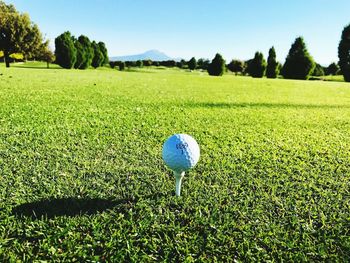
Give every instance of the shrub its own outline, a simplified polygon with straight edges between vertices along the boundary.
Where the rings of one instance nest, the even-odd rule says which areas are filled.
[[[241,72],[242,73],[244,69],[244,62],[239,60],[235,60],[233,59],[227,66],[227,67],[230,71],[235,73],[237,76],[238,72]]]
[[[129,68],[134,67],[136,67],[136,61],[125,61],[125,66]]]
[[[109,64],[112,69],[114,69],[116,65],[117,64],[113,61],[110,61]]]
[[[182,61],[178,61],[177,63],[176,61],[176,67],[181,68],[179,69],[183,68],[184,64],[183,65]]]
[[[324,72],[328,75],[338,75],[340,73],[340,69],[339,65],[335,63],[331,63],[326,69],[326,72]]]
[[[119,65],[119,70],[121,71],[125,70],[126,63],[124,62],[120,62]]]
[[[168,60],[166,61],[161,61],[158,63],[162,66],[169,67],[175,67],[176,65],[176,61],[172,60]]]
[[[253,77],[256,78],[261,78],[264,76],[266,68],[266,62],[261,52],[256,52],[254,57],[253,59],[249,61],[247,69],[248,74]]]
[[[199,60],[198,58],[197,64],[197,68],[204,70],[207,70],[210,63],[211,62],[207,59],[200,58]]]
[[[141,60],[137,60],[136,62],[136,66],[142,68],[143,66],[143,61]]]
[[[151,66],[152,64],[152,60],[148,59],[146,60],[144,60],[142,61],[144,66]]]
[[[212,61],[208,66],[208,71],[209,75],[214,76],[221,76],[224,74],[225,70],[225,61],[222,56],[218,53],[217,53]]]

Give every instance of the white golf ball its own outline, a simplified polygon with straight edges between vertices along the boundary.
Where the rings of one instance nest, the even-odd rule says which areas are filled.
[[[163,146],[162,155],[163,159],[168,167],[172,170],[179,173],[187,171],[195,166],[199,159],[200,155],[200,149],[198,144],[195,139],[190,136],[186,134],[175,134],[168,138],[165,142]]]

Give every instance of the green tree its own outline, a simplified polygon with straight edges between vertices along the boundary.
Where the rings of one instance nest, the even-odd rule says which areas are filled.
[[[201,58],[199,60],[198,58],[197,64],[197,68],[204,70],[207,70],[210,63],[211,62],[207,59]]]
[[[277,69],[280,74],[282,71],[283,65],[282,64],[278,62]]]
[[[342,73],[346,82],[350,82],[350,24],[343,29],[343,30],[340,43],[339,44],[338,49],[339,65]]]
[[[92,42],[92,46],[94,53],[94,54],[91,65],[95,68],[97,68],[101,66],[104,62],[104,56],[100,49],[100,46],[94,41]]]
[[[175,67],[176,65],[176,61],[174,60],[167,60],[165,61],[161,61],[158,63],[162,66],[167,67]]]
[[[119,64],[119,69],[120,71],[124,71],[126,66],[126,63],[123,61],[122,60]]]
[[[292,45],[290,49],[284,65],[282,69],[282,74],[284,78],[289,79],[308,79],[310,75],[313,71],[315,66],[315,62],[309,53],[308,53],[306,45],[302,37],[298,37]]]
[[[324,70],[322,66],[319,64],[317,63],[316,62],[315,67],[312,73],[310,74],[313,76],[324,76],[325,74]]]
[[[197,62],[195,58],[196,57],[192,57],[188,62],[188,67],[191,71],[192,70],[196,69],[197,65]]]
[[[109,62],[108,52],[104,42],[98,42],[99,48],[100,46],[100,51],[102,52],[104,59],[103,64],[102,62],[101,66],[104,64],[108,64]]]
[[[254,57],[253,59],[249,61],[247,69],[248,74],[254,78],[261,78],[264,76],[266,68],[266,62],[261,52],[256,52]]]
[[[275,78],[278,76],[279,72],[278,63],[276,59],[276,55],[275,48],[272,46],[269,51],[269,55],[267,60],[267,64],[266,73],[267,78]]]
[[[132,67],[136,67],[136,61],[125,61],[125,63],[126,67],[131,68]]]
[[[114,67],[118,65],[117,62],[113,61],[110,61],[109,64],[112,69],[116,68]]]
[[[182,61],[181,59],[181,61],[177,61],[176,63],[176,67],[180,68],[181,70],[184,66],[184,65]]]
[[[39,50],[40,50],[36,56],[36,59],[43,61],[45,61],[47,64],[47,68],[49,68],[49,64],[54,62],[56,58],[55,57],[54,53],[50,50],[48,43],[48,41],[47,41],[43,43]]]
[[[245,67],[243,71],[243,75],[246,76],[248,73],[249,75],[248,68],[249,70],[249,65],[253,59],[249,59],[249,60],[244,61]]]
[[[209,75],[214,76],[221,76],[224,74],[225,70],[225,61],[222,56],[218,53],[217,53],[214,58],[211,62],[208,67],[208,71]]]
[[[53,52],[50,50],[48,49],[44,51],[43,55],[43,59],[47,64],[47,68],[49,68],[49,64],[54,62],[55,60],[55,56]]]
[[[140,68],[144,67],[143,66],[143,61],[141,60],[137,60],[136,62],[136,66]]]
[[[72,37],[76,51],[76,60],[74,66],[75,69],[79,69],[83,63],[86,58],[83,45],[76,39],[73,37]]]
[[[242,61],[233,59],[227,66],[227,67],[230,71],[235,73],[237,76],[238,72],[243,72],[244,68],[244,62]]]
[[[31,22],[30,18],[28,14],[22,14],[17,11],[13,5],[7,5],[2,1],[0,1],[0,48],[4,53],[5,63],[6,61],[6,67],[10,67],[10,55],[15,53],[19,53],[23,54],[24,58],[35,57],[37,54],[39,49],[43,42],[43,38],[37,25]]]
[[[146,66],[151,66],[152,64],[152,60],[148,59],[144,60],[143,61],[143,65]]]
[[[43,49],[46,44],[48,45],[48,41],[45,45],[45,41],[43,44],[43,38],[38,26],[34,24],[30,30],[28,32],[24,39],[23,48],[22,52],[24,56],[24,60],[31,59],[36,57],[39,56]]]
[[[56,63],[62,67],[67,69],[71,69],[75,64],[77,59],[77,50],[75,46],[74,40],[70,32],[68,30],[57,37],[56,36],[55,43],[55,49]]]
[[[80,65],[76,68],[82,69],[86,69],[91,66],[92,60],[94,56],[94,51],[92,45],[92,44],[87,36],[81,35],[77,40],[81,45],[82,51],[82,55],[80,58],[78,55],[77,59],[77,63]],[[78,60],[81,58],[81,61]]]
[[[328,75],[338,75],[340,72],[340,68],[338,64],[336,63],[331,63],[327,68],[325,73]]]

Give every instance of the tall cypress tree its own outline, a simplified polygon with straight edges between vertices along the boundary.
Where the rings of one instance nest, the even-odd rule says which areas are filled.
[[[195,57],[192,57],[188,62],[188,66],[190,70],[192,70],[196,69],[197,65],[197,61],[196,61]]]
[[[342,34],[338,49],[339,65],[342,73],[346,82],[350,82],[350,24],[344,28]]]
[[[92,60],[94,55],[94,51],[91,43],[88,37],[83,35],[80,35],[77,41],[82,45],[83,49],[83,55],[81,63],[79,67],[77,68],[82,69],[86,69],[91,66]]]
[[[282,71],[282,75],[287,79],[308,79],[310,75],[313,71],[315,66],[315,62],[309,53],[308,53],[306,45],[302,37],[298,37],[292,45],[290,49],[284,65]]]
[[[102,65],[104,61],[104,57],[102,51],[101,53],[100,47],[94,40],[92,43],[92,47],[94,51],[94,54],[91,65],[95,68],[97,68],[101,65]]]
[[[278,62],[276,60],[276,55],[275,48],[272,46],[269,51],[269,55],[267,60],[266,77],[269,78],[276,78],[279,72],[278,66]]]
[[[56,63],[62,67],[68,69],[72,68],[75,64],[77,57],[77,51],[72,37],[70,32],[66,31],[55,39],[55,49]]]
[[[99,48],[100,46],[100,51],[101,51],[104,57],[104,59],[102,63],[101,62],[101,67],[104,64],[110,63],[109,62],[108,52],[104,42],[98,42]]]
[[[85,54],[83,45],[74,37],[72,37],[73,41],[74,41],[74,45],[76,49],[76,60],[74,66],[75,69],[77,69],[81,68],[81,66],[86,59],[86,55]]]

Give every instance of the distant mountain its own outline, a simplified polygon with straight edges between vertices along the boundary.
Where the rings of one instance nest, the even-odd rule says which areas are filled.
[[[153,61],[161,61],[172,60],[172,58],[161,52],[157,50],[150,50],[140,54],[124,56],[118,56],[110,57],[110,60],[113,61],[130,61],[145,60],[149,59]]]

